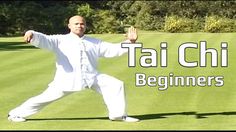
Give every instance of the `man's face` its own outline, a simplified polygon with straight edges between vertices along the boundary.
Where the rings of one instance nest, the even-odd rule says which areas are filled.
[[[75,17],[71,17],[69,21],[68,27],[71,31],[72,32],[77,35],[81,37],[83,36],[86,29],[86,23],[83,17],[79,16],[73,16]]]

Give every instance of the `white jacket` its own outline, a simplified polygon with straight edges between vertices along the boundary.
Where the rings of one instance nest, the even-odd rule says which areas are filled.
[[[121,44],[114,44],[102,41],[98,39],[93,38],[86,36],[84,36],[81,38],[71,32],[71,33],[63,35],[45,35],[45,34],[30,30],[33,34],[33,37],[30,43],[35,46],[43,49],[47,49],[55,53],[56,57],[56,73],[53,81],[49,84],[58,89],[62,89],[64,91],[79,91],[84,89],[84,85],[91,87],[98,72],[96,69],[99,57],[111,57],[120,56],[128,51],[126,48],[121,48]]]

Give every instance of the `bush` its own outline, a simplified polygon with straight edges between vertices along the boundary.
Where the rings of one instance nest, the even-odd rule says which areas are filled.
[[[173,16],[169,16],[168,18],[168,15],[165,19],[164,31],[174,33],[179,32],[177,33],[182,32],[194,32],[199,31],[201,27],[199,21],[195,20],[196,19],[191,19],[183,17]]]
[[[215,16],[208,16],[210,17],[206,17],[205,20],[205,24],[204,31],[207,32],[217,33],[222,32],[235,32],[236,30],[236,22],[235,20],[223,17]]]

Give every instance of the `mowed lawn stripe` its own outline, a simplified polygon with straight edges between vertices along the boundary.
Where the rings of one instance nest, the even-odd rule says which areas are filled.
[[[53,73],[52,68],[52,63],[48,62],[52,60],[52,58],[46,53],[41,53],[35,54],[34,52],[30,53],[26,52],[21,52],[18,56],[11,59],[10,63],[7,63],[7,61],[4,61],[5,65],[4,67],[1,67],[1,74],[0,78],[1,82],[1,90],[0,88],[1,93],[6,93],[1,96],[4,100],[8,98],[16,103],[22,102],[27,98],[34,95],[40,91],[41,90],[43,85],[45,87],[47,82],[52,79],[50,73]],[[4,102],[3,104],[8,103],[10,102]],[[15,63],[12,63],[14,59]],[[14,93],[16,94],[11,94]],[[3,105],[6,106],[8,105]]]
[[[37,56],[37,54],[23,54],[25,53],[18,55],[18,57],[12,58],[11,62],[7,64],[7,60],[4,66],[2,67],[1,68],[1,74],[3,75],[5,75],[0,77],[2,81],[8,80],[10,78],[17,78],[21,77],[26,78],[28,74],[30,76],[34,73],[41,72],[45,73],[45,70],[47,73],[48,66],[52,67],[52,62],[50,62],[54,60],[52,58],[49,54],[45,53],[44,53],[40,55],[40,52]]]
[[[234,39],[235,33],[229,34],[188,33],[184,34],[175,34],[151,32],[144,33],[140,32],[139,41],[143,43],[145,48],[152,48],[157,50],[158,54],[158,67],[148,68],[144,68],[140,66],[138,61],[142,55],[139,48],[137,51],[137,66],[132,68],[128,66],[127,54],[121,57],[109,59],[100,59],[99,66],[100,71],[116,77],[125,82],[128,112],[131,115],[140,118],[142,122],[134,123],[110,122],[107,117],[106,109],[101,96],[90,90],[79,92],[65,98],[47,106],[44,110],[29,118],[34,120],[18,125],[13,125],[4,118],[1,123],[0,128],[13,129],[39,129],[44,130],[55,129],[86,130],[92,129],[101,130],[176,130],[187,130],[198,129],[211,130],[234,129],[236,121],[234,117],[236,96],[234,88],[235,83],[234,78],[235,71],[234,50],[235,50]],[[28,75],[20,79],[12,76],[8,76],[13,82],[17,82],[21,85],[11,85],[10,89],[5,88],[0,92],[4,95],[0,97],[1,104],[4,105],[0,114],[4,116],[12,108],[34,94],[35,95],[44,90],[53,77],[54,73],[54,57],[49,53],[45,52],[45,56],[52,59],[41,59],[36,63],[33,61],[27,63],[35,63],[29,66],[34,66],[31,73],[29,73],[30,68],[22,66],[23,73]],[[220,42],[225,41],[229,42],[229,67],[225,68],[212,68],[207,61],[208,66],[203,68],[199,67],[191,68],[182,67],[178,62],[178,49],[179,45],[185,42],[194,42],[198,43],[203,40],[207,40],[207,48],[214,48],[218,50],[220,55]],[[148,86],[140,87],[135,87],[135,73],[144,73],[148,76],[169,76],[169,72],[173,72],[175,76],[192,76],[196,77],[200,76],[225,75],[225,86],[217,88],[215,86],[209,87],[192,86],[188,87],[175,86],[171,87],[164,91],[159,91],[158,86],[152,87]],[[168,42],[168,67],[164,68],[160,66],[160,42],[164,41]],[[187,52],[187,59],[190,61],[199,61],[199,49],[189,49]],[[98,37],[104,38],[108,41],[120,42],[124,36],[116,35],[106,35],[94,35]],[[13,61],[3,67],[12,66]],[[30,51],[40,51],[37,49],[30,49]],[[32,85],[38,88],[29,89]],[[14,87],[19,89],[14,92]],[[11,74],[18,72],[13,70]],[[197,119],[197,114],[201,117]],[[28,79],[32,73],[31,79]],[[41,62],[45,64],[37,64]],[[13,52],[11,51],[3,51],[6,52]],[[23,59],[22,61],[28,61]]]

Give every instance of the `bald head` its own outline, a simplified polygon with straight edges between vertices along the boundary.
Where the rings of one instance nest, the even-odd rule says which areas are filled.
[[[72,33],[73,33],[79,36],[80,37],[82,37],[83,36],[86,29],[86,22],[84,18],[82,16],[76,15],[77,16],[72,16],[69,20],[68,27]]]
[[[85,24],[85,20],[82,16],[76,15],[77,16],[73,16],[69,19],[69,23],[71,23],[75,21],[76,20],[80,20],[84,22]]]

